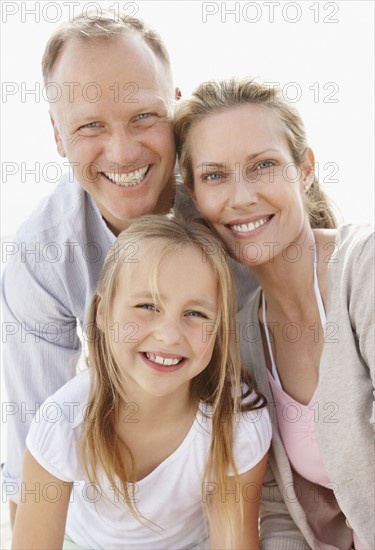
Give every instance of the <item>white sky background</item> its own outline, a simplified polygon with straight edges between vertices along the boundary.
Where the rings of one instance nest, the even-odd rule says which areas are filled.
[[[373,131],[374,85],[374,5],[373,1],[308,1],[292,2],[279,0],[272,2],[201,2],[175,1],[41,2],[1,2],[2,22],[2,231],[5,240],[13,235],[20,224],[43,197],[53,189],[63,161],[56,152],[48,114],[48,106],[42,95],[42,81],[40,62],[46,41],[57,25],[90,4],[126,12],[141,18],[158,30],[165,41],[170,52],[176,85],[181,87],[183,95],[187,96],[198,83],[214,78],[253,75],[282,84],[287,100],[295,100],[306,124],[310,145],[314,150],[321,180],[347,223],[374,223],[374,175],[373,171],[374,135]],[[24,93],[37,86],[41,90],[37,95]],[[34,168],[37,162],[40,167],[39,174],[25,173]]]

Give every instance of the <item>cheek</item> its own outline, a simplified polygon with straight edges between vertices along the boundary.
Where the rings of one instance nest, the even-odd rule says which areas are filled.
[[[196,339],[196,345],[197,355],[204,365],[207,366],[212,356],[216,339],[216,336],[210,335],[205,335],[205,328],[203,327]],[[208,331],[209,329],[209,334],[212,329],[211,322]]]
[[[163,157],[167,157],[169,152],[170,156],[175,156],[175,143],[173,131],[171,124],[167,123],[159,123],[150,133],[147,140],[151,149],[158,148],[161,152]]]
[[[213,190],[202,190],[199,186],[195,186],[195,193],[196,205],[198,209],[201,213],[204,218],[213,223],[217,220],[223,207],[217,193],[211,191]]]
[[[89,137],[85,136],[78,136],[69,141],[70,142],[66,146],[70,153],[71,158],[81,159],[85,159],[85,162],[95,161],[96,157],[105,149],[106,145],[106,140],[104,136],[93,136]]]

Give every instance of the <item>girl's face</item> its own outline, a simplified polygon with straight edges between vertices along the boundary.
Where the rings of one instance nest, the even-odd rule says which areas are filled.
[[[304,228],[308,228],[308,218],[304,211],[303,200],[304,186],[312,183],[314,158],[310,150],[301,168],[295,165],[286,139],[277,116],[266,106],[247,104],[223,110],[210,115],[192,127],[189,138],[194,179],[194,199],[202,215],[213,224],[220,235],[240,262],[252,266],[273,260],[274,256],[283,251],[286,244],[297,241]]]
[[[216,337],[212,333],[219,314],[218,291],[217,278],[210,264],[199,249],[193,246],[182,246],[177,251],[166,255],[158,268],[156,278],[158,299],[154,298],[155,290],[152,280],[154,260],[161,255],[166,243],[161,239],[150,242],[140,242],[136,257],[137,262],[124,264],[119,271],[113,304],[109,332],[117,362],[126,378],[126,391],[132,396],[145,392],[154,396],[163,397],[178,392],[187,396],[190,380],[205,369],[211,358]],[[101,326],[102,314],[101,303],[98,309],[97,321]]]

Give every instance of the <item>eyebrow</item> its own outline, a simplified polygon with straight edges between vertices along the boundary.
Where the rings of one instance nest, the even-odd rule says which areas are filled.
[[[149,109],[153,109],[162,107],[166,107],[167,103],[161,98],[157,98],[159,99],[153,99],[152,101],[148,102],[144,100],[138,102],[138,109],[142,110]]]
[[[213,313],[217,313],[217,308],[208,300],[203,299],[201,300],[193,300],[186,302],[186,306],[190,308],[197,307],[201,307],[208,310]],[[151,300],[155,299],[155,295],[152,293],[148,291],[137,293],[131,296],[132,299],[151,299]],[[161,302],[165,301],[165,297],[159,294],[155,294],[161,301]]]
[[[246,162],[251,161],[265,154],[274,153],[280,153],[279,149],[268,149],[248,155],[245,158]],[[220,169],[225,168],[226,164],[225,162],[203,162],[196,165],[195,168],[198,169],[201,167],[210,168]]]
[[[248,160],[250,161],[256,158],[265,154],[272,153],[278,153],[280,152],[279,149],[268,149],[246,156],[246,160]]]

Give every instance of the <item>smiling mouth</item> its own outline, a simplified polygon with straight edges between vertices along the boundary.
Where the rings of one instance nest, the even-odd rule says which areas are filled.
[[[144,352],[144,356],[150,361],[158,365],[165,366],[175,366],[182,362],[185,358],[186,357],[179,356],[169,357],[165,357],[152,353]]]
[[[116,185],[120,187],[133,187],[141,183],[148,171],[150,165],[147,165],[132,172],[125,173],[113,172],[102,172],[106,178]]]
[[[247,233],[251,232],[267,223],[274,216],[272,215],[266,217],[258,219],[258,220],[244,224],[227,224],[227,227],[233,231],[237,232],[238,233]]]

